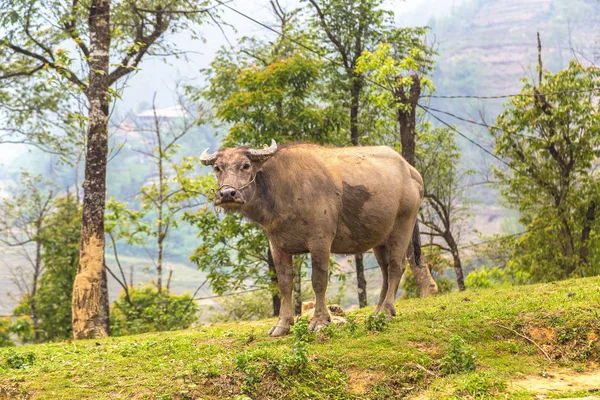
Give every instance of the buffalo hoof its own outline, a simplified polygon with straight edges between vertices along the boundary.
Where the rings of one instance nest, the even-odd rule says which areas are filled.
[[[324,319],[322,320],[316,319],[318,318],[313,318],[309,326],[309,330],[312,331],[317,332],[324,328],[330,324],[330,321]]]
[[[288,335],[290,331],[290,325],[286,326],[274,325],[269,331],[269,336],[274,337],[278,337]]]
[[[386,304],[384,303],[383,305],[379,306],[375,309],[374,315],[378,315],[380,313],[384,313],[386,316],[386,320],[391,321],[396,314],[396,312],[395,308],[393,304]]]

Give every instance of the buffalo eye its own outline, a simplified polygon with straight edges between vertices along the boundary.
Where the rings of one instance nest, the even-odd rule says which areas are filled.
[[[246,170],[250,169],[250,165],[251,164],[247,163],[243,165],[243,169]]]
[[[214,167],[214,171],[218,173],[219,172],[221,171],[220,167],[216,166]]]

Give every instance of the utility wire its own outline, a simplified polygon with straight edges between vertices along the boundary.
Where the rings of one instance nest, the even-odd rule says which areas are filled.
[[[215,1],[234,12],[263,27],[285,39],[289,40],[307,50],[327,60],[336,65],[343,67],[343,65],[335,60],[332,59],[325,56],[318,51],[292,38],[247,15],[236,9],[218,0]],[[418,103],[417,105],[440,122],[450,128],[470,142],[485,152],[509,167],[509,164],[472,139],[468,137],[449,124],[439,118],[424,107]],[[385,90],[390,91],[390,89],[382,85],[367,78],[364,79],[380,87]]]
[[[429,106],[423,106],[421,105],[422,108],[428,110],[428,111],[432,111],[450,116],[461,121],[465,122],[484,127],[491,130],[501,130],[500,128],[493,126],[491,126],[485,123],[480,122],[465,118],[449,112],[433,108]]]
[[[425,107],[419,104],[416,105],[422,109],[427,113],[435,119],[447,127],[451,129],[465,139],[476,146],[489,155],[496,159],[510,168],[514,170],[514,168],[510,166],[507,162],[500,158],[480,144],[467,136],[451,125],[441,119],[434,114]]]
[[[499,99],[519,97],[534,97],[542,95],[550,95],[572,93],[589,93],[600,92],[600,87],[595,89],[579,90],[569,90],[550,92],[541,92],[538,94],[530,93],[512,94],[492,96],[463,95],[424,95],[419,97],[426,98],[451,99],[480,99],[484,100]]]
[[[447,115],[454,118],[464,122],[480,126],[485,128],[489,130],[502,131],[502,129],[497,127],[488,125],[488,124],[459,116],[450,112],[433,108],[429,106],[425,106],[421,105],[421,108],[431,111]],[[513,135],[521,136],[524,137],[540,141],[544,141],[541,138],[530,135],[519,133],[514,132]]]

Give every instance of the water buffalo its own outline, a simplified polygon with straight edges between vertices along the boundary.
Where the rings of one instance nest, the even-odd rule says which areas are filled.
[[[316,310],[309,328],[316,330],[329,324],[330,317],[326,307],[325,295],[328,282],[328,269],[330,253],[353,254],[365,252],[372,248],[383,274],[383,281],[376,312],[384,311],[390,318],[395,315],[394,301],[405,266],[405,257],[424,192],[424,185],[420,174],[390,147],[365,147],[335,148],[306,144],[296,144],[278,147],[274,140],[270,147],[258,150],[247,147],[224,148],[211,155],[206,149],[199,158],[203,164],[213,166],[219,184],[215,204],[229,211],[238,211],[261,227],[268,237],[274,261],[281,298],[280,319],[268,333],[272,336],[287,335],[293,322],[292,297],[293,276],[292,255],[310,253],[312,264],[312,283],[316,298]]]

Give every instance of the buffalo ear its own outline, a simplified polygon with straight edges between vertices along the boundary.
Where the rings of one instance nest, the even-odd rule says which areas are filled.
[[[263,149],[250,149],[248,152],[248,156],[252,162],[253,161],[264,162],[274,154],[277,150],[277,142],[273,139],[270,146],[265,145]]]
[[[216,152],[212,154],[208,154],[209,149],[208,148],[204,150],[204,151],[200,156],[199,158],[201,163],[206,166],[211,166],[215,163],[217,156],[216,157]]]

